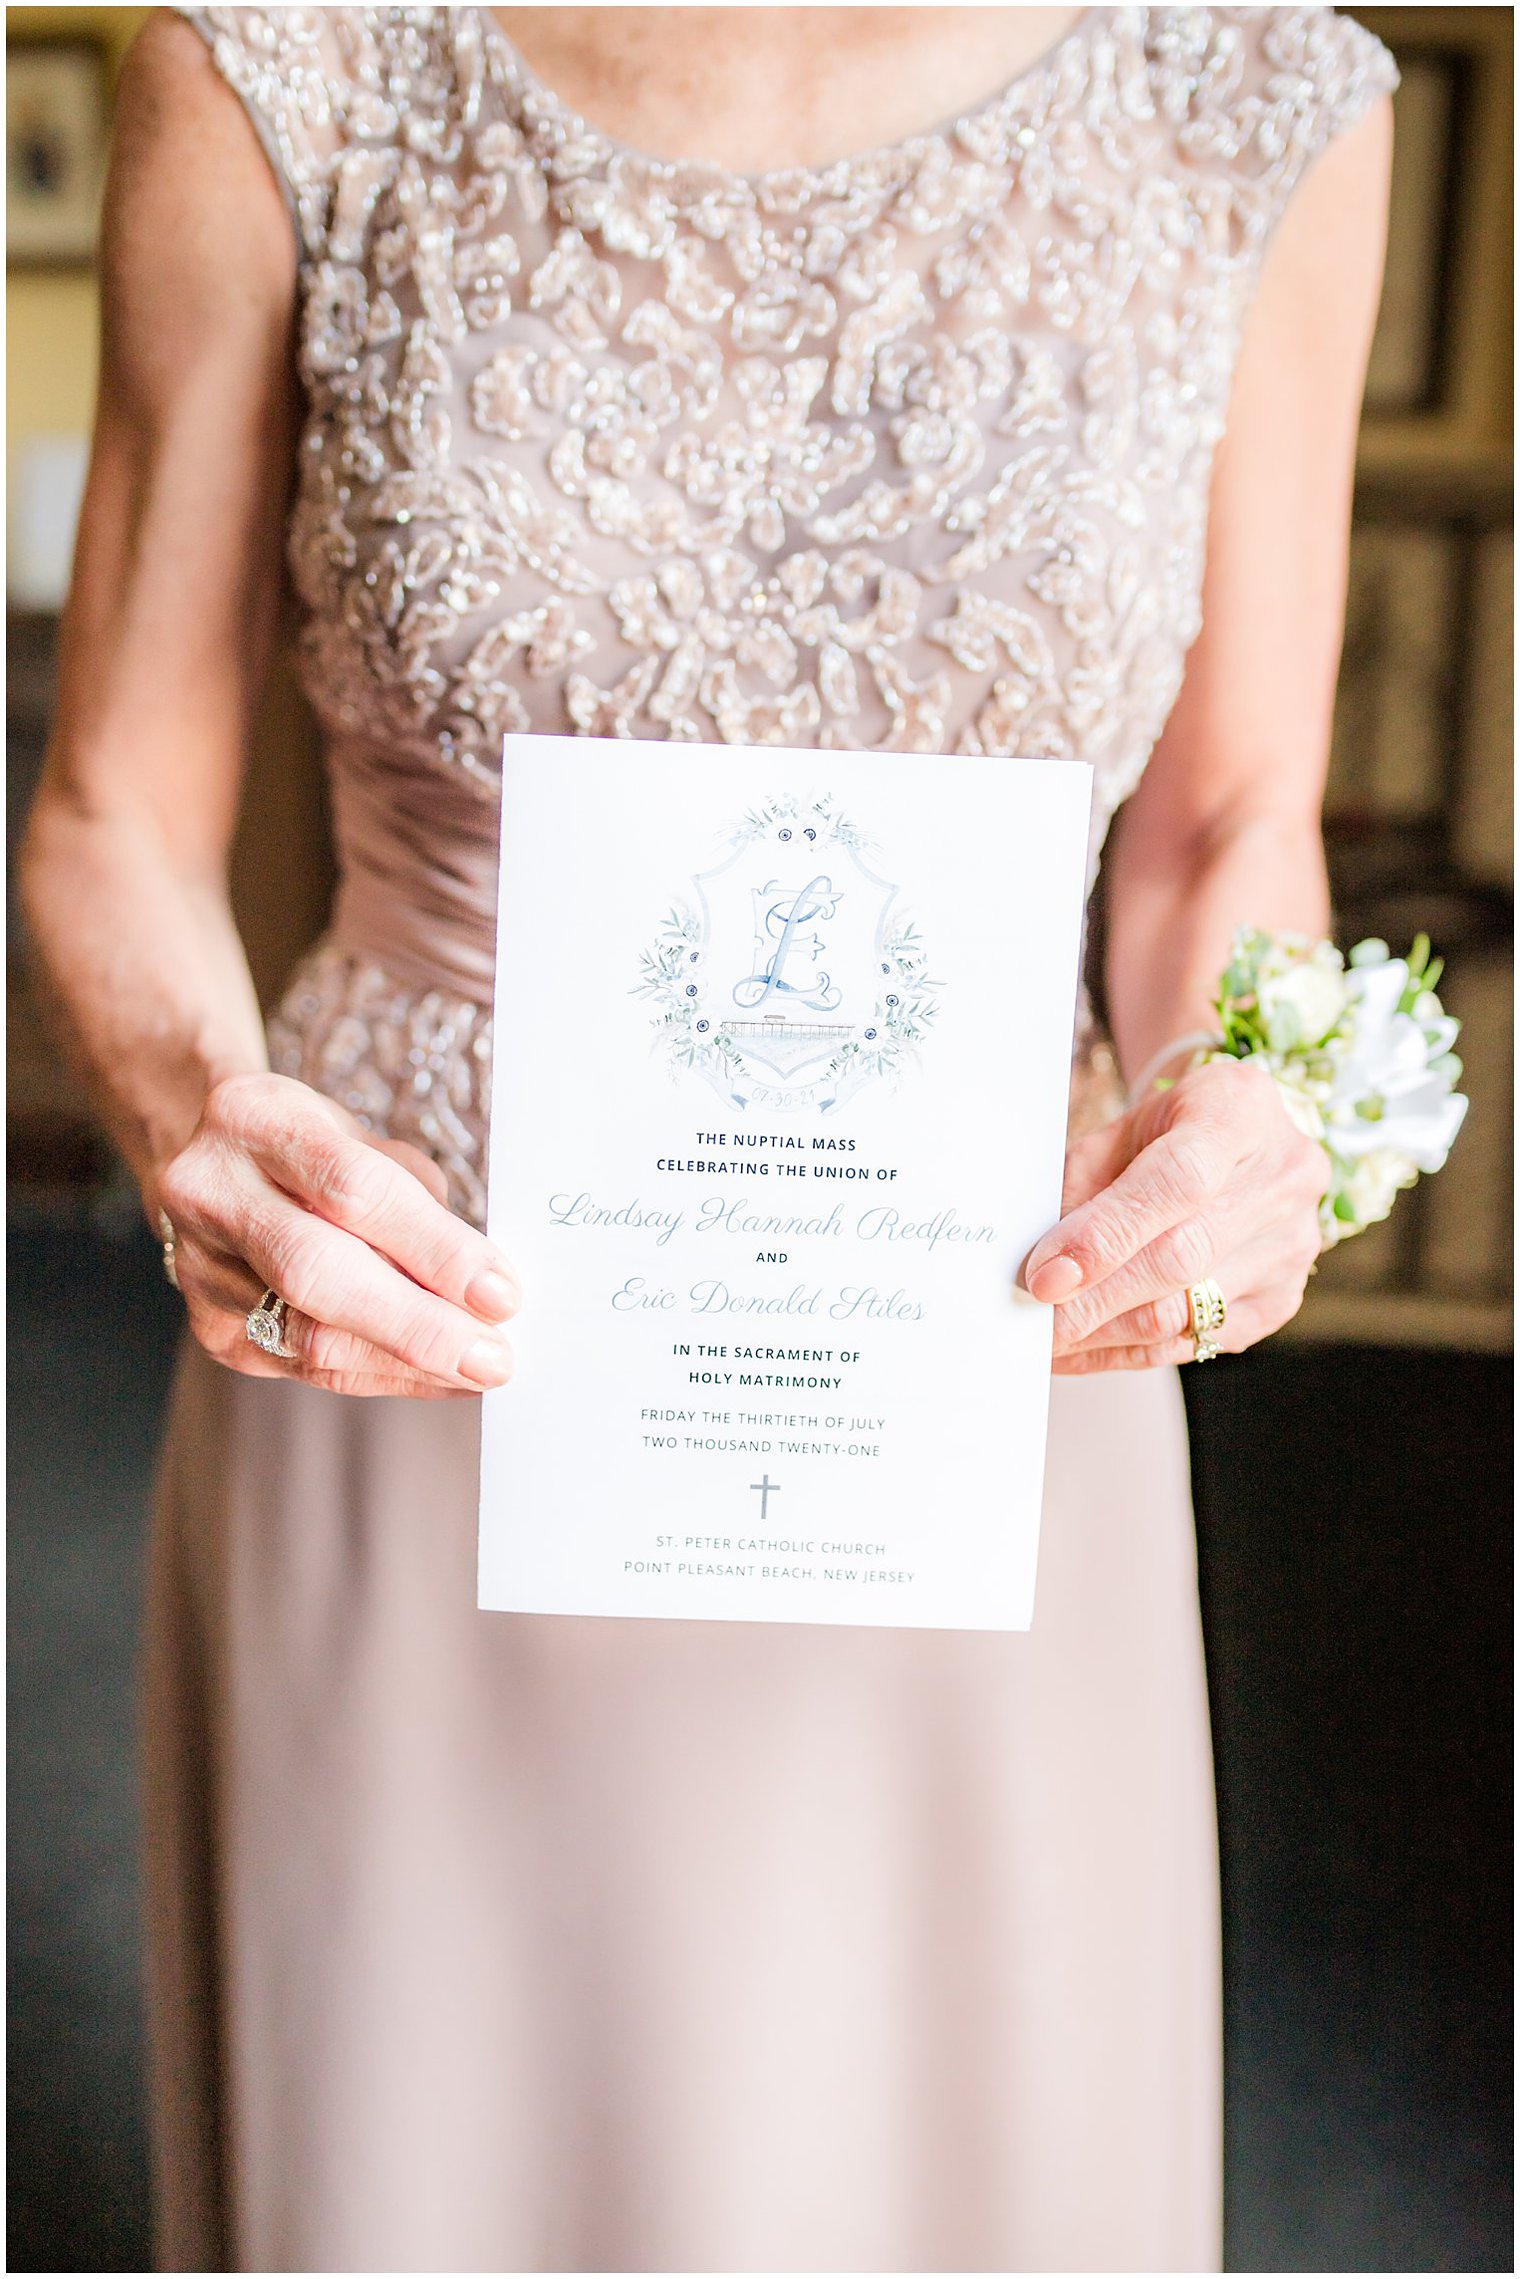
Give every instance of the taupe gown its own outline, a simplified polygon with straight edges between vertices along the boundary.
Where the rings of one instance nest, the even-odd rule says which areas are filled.
[[[477,1413],[471,1406],[356,1402],[222,1372],[192,1348],[180,1367],[156,1513],[147,1648],[146,1796],[155,2135],[163,2265],[182,2270],[1204,2270],[1220,2260],[1220,1965],[1212,1794],[1183,1423],[1173,1374],[1057,1381],[1034,1629],[1027,1637],[484,1616],[472,1606]],[[1244,311],[1274,221],[1313,155],[1393,77],[1378,43],[1330,11],[1090,9],[1045,60],[958,122],[833,167],[752,178],[641,157],[584,124],[527,72],[483,9],[191,10],[286,188],[301,263],[306,419],[290,538],[306,682],[326,730],[343,879],[328,938],[297,974],[271,1034],[272,1061],[434,1154],[463,1213],[481,1216],[499,740],[505,728],[916,751],[1083,757],[1097,768],[1092,860],[1169,712],[1198,620],[1208,484]],[[1112,1061],[1084,1005],[1074,1057],[1074,1122],[1113,1112]]]

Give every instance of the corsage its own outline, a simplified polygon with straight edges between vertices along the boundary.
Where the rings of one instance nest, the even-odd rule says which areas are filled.
[[[1219,1029],[1177,1039],[1149,1062],[1130,1090],[1131,1106],[1152,1087],[1176,1080],[1164,1073],[1182,1058],[1185,1068],[1227,1058],[1259,1062],[1269,1070],[1296,1125],[1326,1148],[1332,1175],[1319,1211],[1323,1244],[1326,1249],[1388,1216],[1395,1194],[1443,1166],[1469,1104],[1455,1088],[1463,1069],[1452,1049],[1460,1024],[1445,1013],[1434,988],[1443,964],[1431,958],[1428,937],[1419,935],[1407,958],[1395,958],[1381,939],[1363,940],[1346,957],[1329,941],[1244,927],[1237,932],[1215,1001]]]

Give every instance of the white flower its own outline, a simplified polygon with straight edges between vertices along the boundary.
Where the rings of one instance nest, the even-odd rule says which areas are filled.
[[[1353,1161],[1379,1151],[1396,1150],[1427,1174],[1442,1168],[1466,1113],[1467,1098],[1451,1090],[1448,1072],[1431,1067],[1432,1061],[1445,1058],[1458,1026],[1440,1014],[1424,1022],[1398,1008],[1408,984],[1408,967],[1403,959],[1390,959],[1381,965],[1357,964],[1349,975],[1352,1003],[1349,1042],[1335,1060],[1335,1071],[1324,1106],[1328,1141],[1335,1152]]]
[[[1414,1185],[1419,1167],[1407,1156],[1392,1148],[1376,1147],[1362,1157],[1341,1191],[1354,1216],[1354,1226],[1362,1228],[1387,1218],[1397,1191]]]
[[[1348,992],[1347,978],[1339,969],[1313,959],[1293,963],[1284,972],[1263,976],[1259,990],[1259,1002],[1268,1040],[1273,1049],[1280,1052],[1319,1045],[1334,1030],[1346,1007]]]
[[[1326,1142],[1338,1153],[1352,1161],[1365,1154],[1393,1148],[1407,1155],[1421,1172],[1432,1173],[1442,1168],[1467,1112],[1466,1096],[1449,1092],[1444,1080],[1434,1075],[1417,1088],[1403,1094],[1396,1104],[1373,1102],[1358,1105],[1349,1112],[1326,1116]]]
[[[1395,1193],[1443,1166],[1466,1113],[1467,1100],[1453,1089],[1462,1069],[1451,1049],[1460,1025],[1446,1015],[1429,982],[1437,973],[1423,935],[1408,960],[1392,958],[1382,941],[1362,941],[1344,962],[1333,943],[1242,927],[1235,938],[1218,999],[1224,1056],[1250,1058],[1273,1074],[1283,1105],[1296,1126],[1326,1148],[1332,1175],[1319,1212],[1327,1247],[1388,1216]]]

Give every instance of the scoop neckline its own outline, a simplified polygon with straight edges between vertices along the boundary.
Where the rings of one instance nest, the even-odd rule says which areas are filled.
[[[879,164],[912,157],[998,115],[1033,79],[1057,70],[1071,51],[1086,43],[1096,23],[1110,11],[1097,5],[1081,8],[1071,24],[1043,51],[984,98],[934,125],[897,140],[848,153],[822,164],[785,166],[756,173],[740,173],[709,159],[662,157],[631,145],[585,118],[538,75],[512,40],[490,6],[477,4],[470,11],[479,26],[487,58],[501,65],[542,116],[553,119],[568,136],[645,171],[668,178],[687,174],[755,194],[772,185],[828,184]]]

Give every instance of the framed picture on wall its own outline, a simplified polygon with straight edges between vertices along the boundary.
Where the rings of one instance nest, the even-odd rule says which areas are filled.
[[[1358,459],[1363,469],[1458,469],[1507,479],[1511,458],[1513,10],[1506,6],[1351,7],[1350,12],[1391,47],[1402,78],[1393,100],[1395,129],[1386,270],[1369,368]]]
[[[95,253],[107,143],[107,74],[104,48],[85,39],[8,41],[7,45],[7,260],[10,265],[70,266],[89,263]]]
[[[1395,131],[1386,263],[1379,315],[1371,350],[1364,404],[1370,414],[1410,414],[1438,409],[1442,398],[1443,352],[1448,340],[1452,273],[1451,244],[1457,190],[1456,133],[1461,112],[1465,58],[1449,52],[1408,54],[1400,60],[1401,82],[1393,98]]]

